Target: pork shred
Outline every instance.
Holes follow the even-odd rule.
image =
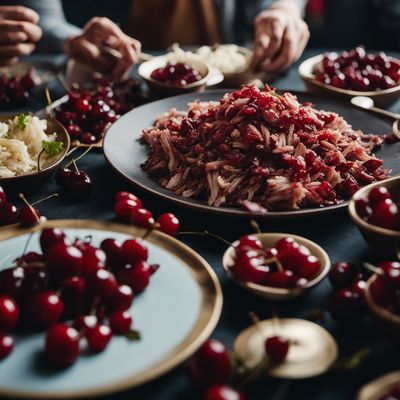
[[[340,116],[335,113],[316,109],[309,103],[302,105],[292,93],[278,94],[267,86],[261,91],[254,86],[244,86],[239,90],[226,94],[217,102],[189,102],[187,112],[179,112],[175,109],[160,116],[153,127],[143,130],[143,138],[149,147],[148,159],[141,167],[157,179],[160,185],[182,196],[200,198],[212,206],[227,206],[240,207],[258,212],[334,205],[347,199],[362,186],[386,178],[390,171],[382,167],[382,161],[373,154],[373,150],[382,145],[383,137],[356,131]]]

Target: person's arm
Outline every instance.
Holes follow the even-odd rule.
[[[45,53],[54,52],[63,52],[64,41],[68,38],[80,34],[81,29],[71,24],[66,21],[62,7],[61,0],[24,0],[20,1],[12,0],[2,1],[0,0],[0,4],[5,3],[8,5],[21,5],[34,10],[40,15],[39,25],[43,31],[42,39],[37,43],[37,51]]]

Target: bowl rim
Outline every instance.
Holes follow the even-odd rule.
[[[202,86],[206,84],[210,78],[211,75],[209,66],[205,63],[201,61],[195,61],[195,63],[201,64],[205,68],[206,74],[199,80],[184,86],[168,84],[154,79],[149,75],[142,72],[147,66],[151,66],[155,62],[163,62],[168,63],[166,55],[161,56],[155,57],[151,59],[140,64],[138,69],[138,73],[144,80],[165,88],[175,89],[188,90]],[[192,61],[187,61],[186,63],[192,66]]]
[[[329,91],[347,95],[352,96],[363,96],[374,97],[382,95],[391,94],[400,91],[400,83],[394,87],[391,88],[372,91],[360,91],[343,89],[317,81],[315,75],[311,72],[308,71],[309,67],[313,68],[317,63],[321,61],[324,55],[323,53],[316,55],[311,57],[301,62],[298,68],[298,72],[301,78],[306,81]],[[393,57],[389,57],[389,59],[394,60],[400,62],[400,59]]]
[[[0,184],[6,184],[10,182],[14,182],[17,180],[26,179],[43,174],[50,171],[58,166],[66,157],[70,149],[71,143],[70,137],[64,125],[54,118],[50,118],[43,118],[59,126],[60,130],[65,136],[67,145],[63,149],[61,157],[54,163],[43,169],[37,171],[29,172],[30,173],[4,178],[0,178]],[[19,114],[1,114],[0,117],[3,118],[12,118]]]
[[[368,307],[372,312],[374,314],[385,320],[387,322],[393,323],[400,326],[400,316],[392,313],[386,309],[375,302],[370,291],[370,287],[372,283],[376,280],[378,276],[377,274],[373,274],[367,281],[365,286],[364,293],[366,301]]]
[[[228,277],[243,287],[254,293],[265,295],[287,296],[291,295],[293,296],[298,295],[315,286],[323,280],[329,272],[331,266],[331,262],[329,256],[323,248],[315,242],[311,240],[301,236],[293,234],[280,232],[262,232],[260,233],[256,233],[250,234],[260,238],[271,239],[286,237],[292,237],[301,244],[315,249],[318,249],[322,256],[322,260],[319,258],[321,262],[321,271],[315,278],[311,280],[302,288],[293,288],[289,289],[272,287],[251,282],[241,281],[234,278],[230,272],[232,265],[227,265],[227,259],[231,256],[235,246],[239,243],[239,240],[234,241],[225,251],[222,257],[222,265],[225,272]],[[312,255],[316,256],[311,248],[309,248]]]
[[[365,230],[373,232],[380,235],[387,236],[393,238],[400,238],[400,231],[393,230],[377,226],[369,223],[359,216],[356,210],[355,205],[355,201],[365,197],[365,196],[372,188],[380,186],[385,186],[386,183],[396,181],[400,181],[400,174],[387,178],[387,179],[375,182],[365,186],[361,188],[355,193],[353,195],[349,201],[348,210],[350,216],[355,223],[360,227]]]

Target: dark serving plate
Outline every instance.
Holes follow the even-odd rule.
[[[254,214],[239,208],[209,206],[198,199],[182,197],[160,186],[157,181],[141,169],[141,164],[147,160],[148,146],[140,141],[142,129],[152,126],[159,115],[174,107],[180,110],[187,110],[187,103],[195,100],[206,101],[218,101],[227,90],[213,90],[201,93],[192,93],[168,98],[153,102],[137,108],[127,113],[112,125],[105,136],[103,146],[105,158],[115,170],[131,183],[155,195],[187,207],[210,213],[236,216],[264,218],[262,219],[298,217],[332,212],[347,206],[348,202],[326,207],[310,208],[288,211],[269,212],[265,214]],[[390,134],[392,130],[390,121],[355,107],[351,103],[322,97],[314,94],[299,92],[291,92],[298,96],[300,102],[313,102],[317,108],[333,111],[344,117],[355,129],[359,129],[367,133],[380,134],[378,135]],[[385,167],[392,170],[391,175],[396,175],[400,173],[400,163],[397,157],[400,152],[400,143],[385,144],[375,154],[384,161]]]

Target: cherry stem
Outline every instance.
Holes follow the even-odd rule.
[[[159,223],[156,222],[150,226],[147,230],[142,237],[143,241],[144,240],[151,234],[153,230],[158,229],[159,229],[160,226]]]
[[[54,197],[58,197],[59,195],[58,193],[54,193],[50,195],[49,195],[46,197],[36,201],[30,204],[32,205],[30,206],[34,206],[42,202]]]
[[[382,269],[377,267],[370,263],[366,262],[362,263],[363,267],[374,273],[378,275],[385,275],[383,270]]]
[[[68,157],[79,148],[77,147],[75,147],[71,149],[66,155],[66,157]]]
[[[72,164],[76,172],[79,173],[79,170],[75,161],[75,159],[73,159],[72,162]]]
[[[64,168],[68,168],[71,164],[75,164],[87,154],[93,147],[92,145],[88,147],[80,156],[76,158],[71,160],[70,162],[66,164]],[[72,152],[68,153],[71,154],[71,153]]]
[[[259,225],[257,221],[253,220],[250,220],[250,224],[255,231],[257,233],[261,233],[261,230]]]
[[[54,111],[51,107],[53,102],[52,101],[50,93],[48,87],[45,88],[45,93],[48,105],[47,109],[49,114],[50,118],[55,118]]]
[[[232,246],[232,243],[228,241],[222,237],[214,233],[205,230],[202,232],[195,232],[189,231],[183,232],[179,232],[178,235],[190,235],[209,236],[215,238],[221,241],[225,244],[229,246]]]
[[[19,193],[19,196],[21,200],[25,203],[25,205],[29,207],[35,216],[38,224],[39,222],[40,224],[40,218],[37,213],[34,207],[28,202],[23,193]]]
[[[29,235],[29,236],[25,245],[23,251],[21,258],[23,258],[24,257],[26,253],[30,242],[34,234],[34,232],[31,232]]]

